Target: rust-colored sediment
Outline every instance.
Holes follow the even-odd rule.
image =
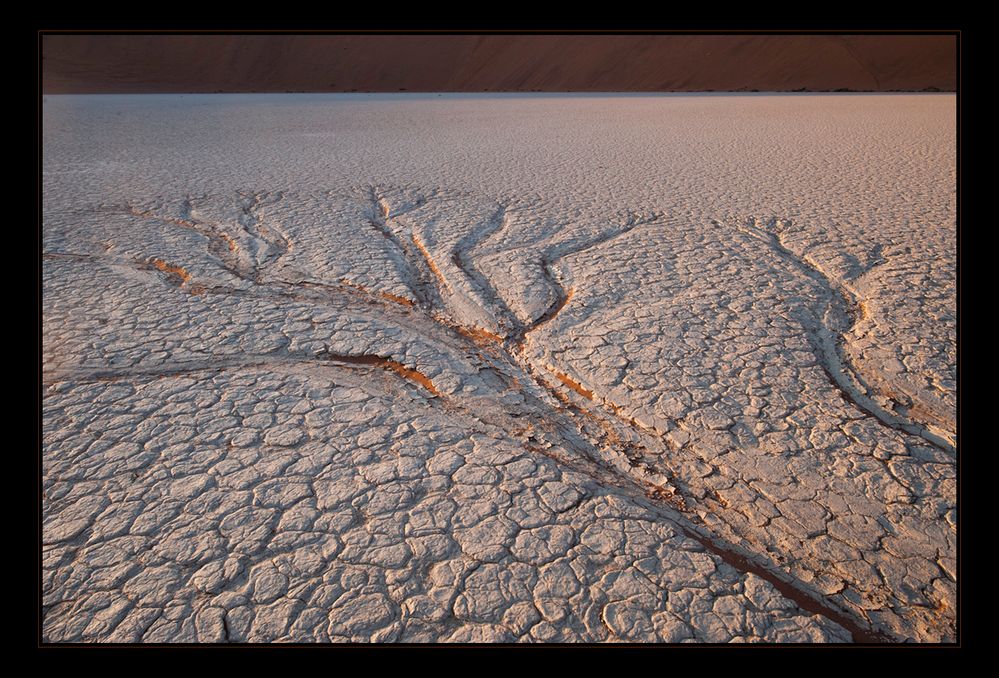
[[[159,270],[172,276],[175,276],[180,279],[179,285],[183,286],[190,281],[191,275],[182,267],[171,264],[161,259],[155,258],[149,262]],[[203,286],[194,284],[187,288],[191,294],[196,296],[204,293],[205,289]]]
[[[415,303],[411,300],[401,296],[396,295],[386,292],[379,292],[380,296],[392,302],[409,307],[414,307]]]
[[[132,215],[139,217],[158,220],[176,225],[193,230],[197,230],[197,225],[192,222],[170,216],[162,215],[158,215],[148,211],[139,210],[133,207],[129,207],[128,210]]]
[[[182,281],[186,283],[191,277],[189,273],[182,267],[173,265],[163,260],[156,258],[154,258],[151,263],[159,270],[180,277]]]
[[[560,313],[572,298],[574,292],[574,288],[568,288],[558,301],[549,308],[542,316],[538,318],[530,328],[525,331],[525,335],[538,329],[543,325],[551,320]]]
[[[148,211],[142,211],[130,206],[129,211],[132,215],[143,218],[152,219],[175,225],[204,234],[201,227],[194,222],[166,215],[158,215]],[[211,235],[215,235],[227,244],[228,248],[232,253],[238,251],[238,244],[232,237],[219,230],[215,229]]]
[[[430,269],[438,279],[442,287],[443,288],[448,289],[449,287],[443,275],[435,263],[429,251],[414,233],[412,237],[412,241],[424,257]]]
[[[862,322],[867,320],[871,316],[870,310],[866,301],[860,301],[858,305],[861,313],[861,317],[859,318],[858,322]]]
[[[455,326],[456,331],[463,336],[470,339],[475,343],[480,346],[490,343],[502,344],[504,340],[501,336],[478,327],[474,327]]]
[[[383,359],[375,363],[392,370],[409,380],[416,382],[435,395],[441,395],[435,387],[430,379],[418,371],[407,368],[402,364],[388,359]]]
[[[382,217],[382,219],[386,221],[391,218],[390,211],[390,207],[387,201],[383,198],[379,197],[376,201]]]
[[[373,355],[352,356],[348,355],[330,355],[332,359],[342,362],[355,364],[372,365],[393,371],[408,380],[418,384],[434,395],[440,396],[440,393],[429,378],[417,370],[408,368],[403,364],[391,359]]]
[[[594,399],[594,395],[592,391],[586,389],[580,384],[567,375],[557,371],[553,371],[556,377],[564,384],[582,396],[591,401]]]
[[[376,295],[388,301],[411,308],[415,306],[415,302],[407,298],[387,292],[377,291],[372,290],[358,283],[342,278],[341,278],[337,281],[342,285],[351,289],[355,289],[368,295]]]

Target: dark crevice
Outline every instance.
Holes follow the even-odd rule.
[[[706,549],[737,570],[743,573],[751,573],[770,583],[786,598],[792,601],[805,611],[827,618],[850,632],[854,643],[872,644],[895,643],[895,639],[858,621],[849,614],[835,607],[823,597],[815,597],[818,595],[804,590],[802,586],[792,584],[756,563],[748,557],[739,553],[731,546],[687,528],[683,528],[684,534],[698,542]]]

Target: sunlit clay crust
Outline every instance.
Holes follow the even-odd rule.
[[[43,639],[52,642],[383,642],[948,642],[956,640],[956,412],[954,96],[502,97],[288,97],[47,97],[44,110],[43,223]]]

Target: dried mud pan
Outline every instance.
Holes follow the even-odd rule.
[[[953,96],[228,96],[47,97],[44,104],[42,638],[50,642],[335,641],[952,642],[956,637],[955,101]]]

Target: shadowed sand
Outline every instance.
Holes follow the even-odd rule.
[[[46,35],[43,40],[43,88],[46,93],[124,92],[445,91],[773,91],[812,90],[893,91],[954,90],[956,83],[956,37],[947,35],[751,36],[686,35],[674,36],[473,35],[435,36],[124,36]]]

